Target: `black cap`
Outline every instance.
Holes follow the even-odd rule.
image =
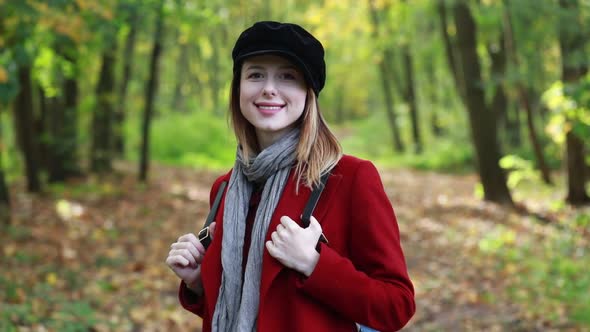
[[[326,75],[324,57],[324,49],[320,41],[299,25],[290,23],[283,23],[271,21],[262,21],[256,23],[252,26],[241,33],[237,40],[232,52],[232,56],[234,63],[234,73],[240,70],[244,59],[251,56],[266,54],[276,54],[284,57],[290,60],[302,70],[307,81],[318,96],[325,83],[325,79]]]

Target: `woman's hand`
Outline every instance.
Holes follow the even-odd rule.
[[[305,228],[300,227],[296,222],[287,216],[283,216],[280,220],[281,222],[276,229],[271,235],[271,241],[266,241],[266,247],[270,255],[275,258],[287,267],[291,268],[309,277],[313,271],[319,259],[319,254],[315,249],[319,238],[322,233],[322,227],[313,216],[310,219],[310,223],[309,227]]]
[[[180,236],[177,241],[171,245],[171,249],[166,260],[166,263],[175,274],[185,282],[189,289],[198,294],[202,294],[201,270],[200,267],[205,252],[205,248],[193,233],[190,233]],[[213,237],[215,229],[215,221],[209,227],[211,237]]]

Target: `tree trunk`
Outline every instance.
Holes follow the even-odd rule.
[[[0,123],[0,225],[9,225],[11,221],[10,200],[10,196],[8,188],[5,177],[4,170],[2,162],[5,151],[5,146],[4,142],[2,129],[2,125]]]
[[[468,111],[472,139],[474,144],[478,169],[484,192],[484,199],[501,204],[514,205],[506,184],[505,175],[499,165],[500,153],[497,142],[497,136],[494,115],[486,106],[479,61],[477,52],[476,31],[476,26],[467,4],[463,1],[457,1],[454,6],[454,13],[457,35],[458,51],[462,66],[462,80],[465,84],[466,107]]]
[[[129,21],[130,29],[126,37],[123,61],[123,72],[119,89],[118,102],[114,115],[114,129],[113,144],[114,154],[120,157],[124,156],[125,149],[124,134],[124,126],[126,115],[126,111],[125,113],[128,86],[131,76],[133,57],[137,32],[137,14],[134,9],[131,9],[130,17]]]
[[[69,178],[81,175],[78,157],[78,116],[77,112],[78,102],[78,91],[76,55],[72,55],[75,44],[56,44],[55,51],[69,62],[76,69],[70,78],[69,76],[64,77],[62,86],[63,98],[51,97],[53,98],[42,98],[44,109],[43,122],[45,130],[45,136],[48,140],[44,142],[46,148],[48,179],[49,182],[62,182]]]
[[[187,70],[190,66],[189,59],[189,46],[188,42],[184,41],[180,47],[179,53],[176,65],[177,65],[176,72],[174,93],[172,109],[177,112],[186,113],[183,88],[186,82]]]
[[[64,97],[64,106],[63,111],[64,123],[61,131],[60,140],[60,146],[59,157],[62,161],[61,176],[56,176],[55,180],[63,181],[65,179],[81,175],[81,171],[79,162],[78,145],[78,97],[79,91],[77,75],[73,77],[66,77],[63,85]],[[69,59],[76,68],[78,65],[75,59]]]
[[[93,115],[91,133],[92,132],[90,169],[94,172],[101,173],[105,173],[112,170],[112,141],[113,133],[112,126],[113,120],[114,98],[115,94],[114,89],[114,75],[115,63],[114,50],[108,49],[103,52],[101,70],[96,92],[97,102]]]
[[[520,108],[512,106],[510,106],[510,102],[508,108],[507,106],[507,111],[505,123],[508,139],[509,145],[513,147],[518,147],[522,146],[521,129],[521,121]]]
[[[154,43],[150,63],[150,75],[146,86],[145,105],[145,109],[142,126],[142,138],[139,171],[139,180],[143,182],[147,181],[149,165],[149,134],[151,121],[153,113],[153,103],[157,88],[159,76],[158,67],[161,51],[161,47],[163,31],[163,7],[164,1],[161,0],[159,8],[154,36]]]
[[[41,132],[43,138],[40,143],[41,156],[42,164],[48,175],[48,182],[56,182],[55,176],[60,173],[60,169],[61,161],[58,156],[59,144],[59,127],[64,124],[63,112],[62,111],[64,106],[57,97],[47,97],[41,88],[41,102],[42,110],[41,114],[42,121]]]
[[[405,149],[404,145],[401,139],[400,131],[397,122],[397,114],[396,116],[392,87],[390,83],[392,72],[390,64],[393,57],[393,53],[386,49],[383,54],[382,58],[379,60],[380,76],[382,83],[383,94],[385,100],[386,112],[391,130],[393,146],[396,152],[403,152]],[[370,13],[374,28],[374,37],[377,41],[379,38],[379,34],[378,32],[380,24],[377,10],[375,6],[374,0],[370,0]]]
[[[464,103],[466,103],[465,88],[465,83],[463,80],[463,76],[461,72],[461,68],[458,63],[458,60],[455,55],[456,51],[448,31],[448,21],[446,5],[447,0],[438,0],[437,4],[443,42],[445,49],[446,54],[446,58],[448,62],[451,73],[458,88],[459,96]]]
[[[41,183],[39,178],[38,145],[38,137],[34,123],[33,94],[31,79],[31,68],[27,65],[21,65],[18,70],[18,75],[20,90],[14,102],[14,115],[15,119],[17,140],[20,144],[21,149],[23,156],[27,181],[27,190],[30,192],[41,192]]]
[[[495,44],[488,45],[488,51],[491,61],[491,74],[494,85],[494,92],[491,104],[491,109],[496,116],[496,123],[498,130],[502,125],[507,123],[508,114],[507,110],[508,104],[508,100],[506,96],[505,89],[506,63],[505,40],[504,33],[501,33],[500,40]]]
[[[565,84],[574,84],[580,80],[588,71],[587,65],[576,63],[575,58],[583,54],[586,41],[580,21],[578,6],[578,1],[574,0],[559,0],[560,6],[563,12],[560,18],[559,42],[562,60],[562,79]],[[584,141],[571,130],[566,133],[567,173],[567,183],[568,191],[566,200],[571,204],[576,205],[586,204],[590,202],[590,198],[585,189],[585,185],[587,177],[585,173],[586,171]]]
[[[45,93],[45,92],[41,86],[37,86],[37,88],[39,99],[39,113],[35,120],[35,130],[39,137],[38,146],[38,161],[41,172],[50,170],[51,166],[51,137],[49,129],[49,122],[51,115],[49,108],[51,102],[54,102],[57,97],[48,98]]]
[[[429,121],[430,129],[435,137],[441,137],[444,135],[444,131],[439,119],[438,114],[438,107],[435,106],[439,104],[439,96],[438,91],[440,84],[438,81],[435,70],[432,57],[429,57],[425,62],[425,73],[427,76],[427,80],[429,83],[430,87],[426,90],[428,95],[429,113]]]
[[[529,134],[529,138],[534,152],[537,163],[537,167],[541,173],[543,181],[547,184],[551,184],[550,172],[545,160],[541,145],[534,125],[533,112],[526,86],[521,82],[517,80],[516,86],[521,106],[525,109],[527,117],[527,125]],[[508,0],[504,0],[504,30],[506,38],[506,46],[507,52],[515,69],[518,70],[519,66],[519,62],[515,44],[515,40],[513,32]]]
[[[405,95],[405,99],[409,107],[412,127],[412,136],[414,143],[414,152],[419,155],[423,150],[422,140],[420,133],[420,124],[419,113],[414,86],[414,77],[412,59],[410,52],[409,46],[405,45],[402,49],[403,53],[404,66],[406,83]]]

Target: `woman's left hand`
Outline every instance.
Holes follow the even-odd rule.
[[[295,221],[287,216],[282,216],[279,224],[276,229],[271,235],[271,240],[266,242],[266,247],[270,255],[275,258],[287,267],[291,268],[309,277],[313,271],[319,259],[319,254],[315,249],[319,238],[322,233],[322,228],[318,221],[312,216],[310,219],[310,223],[309,227],[305,228],[300,227]]]

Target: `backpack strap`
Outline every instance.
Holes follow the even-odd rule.
[[[211,209],[204,224],[203,228],[199,232],[197,237],[206,249],[207,249],[211,242],[212,238],[209,229],[210,224],[213,222],[217,213],[220,203],[222,197],[226,186],[228,181],[223,181],[220,185]]]
[[[320,180],[320,184],[314,188],[306,205],[301,216],[301,220],[304,227],[306,228],[309,226],[311,217],[323,190],[324,190],[327,181],[330,173],[328,172],[321,176]],[[322,232],[320,237],[319,242],[323,242],[327,244],[329,242]]]

